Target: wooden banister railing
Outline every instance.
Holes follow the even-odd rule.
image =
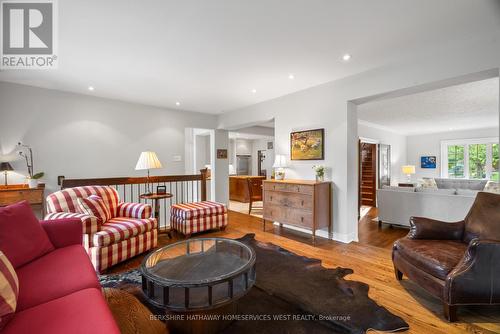
[[[200,174],[190,175],[180,175],[150,176],[149,182],[153,192],[156,192],[157,186],[166,186],[166,193],[171,193],[174,197],[167,199],[161,200],[160,207],[161,212],[159,224],[160,230],[170,227],[170,209],[172,205],[180,203],[203,201],[207,200],[207,185],[208,173],[207,169],[201,169]],[[59,177],[61,189],[83,186],[112,186],[117,190],[121,201],[127,202],[148,203],[154,206],[153,200],[140,199],[140,195],[146,192],[148,179],[145,177],[120,177],[106,178],[68,179],[61,176]]]

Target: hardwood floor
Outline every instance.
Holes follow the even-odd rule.
[[[394,277],[390,246],[395,239],[406,234],[408,230],[392,228],[384,225],[379,231],[377,222],[368,221],[369,216],[376,215],[376,211],[369,213],[365,221],[360,222],[359,234],[361,242],[345,244],[317,237],[316,245],[312,246],[310,236],[302,233],[278,227],[268,223],[265,233],[262,229],[261,219],[245,214],[229,211],[229,224],[225,231],[210,232],[196,235],[196,237],[217,236],[232,238],[238,238],[248,233],[254,233],[257,240],[273,243],[300,255],[320,259],[324,267],[344,267],[353,269],[354,273],[346,278],[367,283],[370,287],[369,296],[377,302],[395,314],[399,315],[409,323],[411,329],[405,333],[416,333],[420,334],[437,333],[447,334],[452,333],[500,333],[500,307],[474,307],[460,308],[458,313],[459,321],[451,324],[446,322],[442,316],[441,303],[416,285],[405,278],[399,283]],[[139,256],[123,264],[114,267],[110,272],[119,272],[139,267],[143,257]],[[160,235],[159,240],[160,246],[177,241],[177,235],[170,241],[166,235]]]
[[[402,227],[392,226],[388,224],[383,224],[379,227],[378,221],[373,220],[378,217],[378,212],[377,208],[371,207],[368,212],[360,219],[358,227],[358,233],[359,243],[382,248],[392,249],[394,241],[408,234],[408,229]]]

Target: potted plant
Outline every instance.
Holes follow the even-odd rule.
[[[320,165],[314,165],[312,168],[314,169],[316,176],[316,181],[324,181],[325,167],[326,166]]]
[[[42,178],[44,175],[44,173],[42,172],[40,172],[33,175],[34,176],[29,176],[27,177],[28,181],[29,188],[33,189],[38,187],[38,180]]]
[[[31,147],[27,145],[25,145],[20,142],[18,144],[22,149],[23,147],[23,151],[19,151],[19,155],[25,159],[28,171],[28,175],[27,177],[29,188],[37,188],[38,186],[38,180],[42,178],[44,175],[43,171],[35,174],[34,172],[33,165],[33,153]]]

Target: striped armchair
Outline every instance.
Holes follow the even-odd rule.
[[[99,273],[116,264],[126,260],[157,246],[157,220],[151,217],[152,209],[149,204],[120,202],[116,189],[108,186],[84,186],[64,189],[51,194],[46,198],[47,210],[46,220],[50,220],[74,217],[81,219],[83,231],[83,245],[87,251],[96,270]],[[111,218],[103,222],[94,216],[83,213],[79,208],[78,198],[86,198],[91,195],[96,195],[102,198],[110,210]]]

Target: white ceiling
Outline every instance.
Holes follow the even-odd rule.
[[[211,113],[219,113],[263,101],[326,82],[381,66],[421,52],[431,52],[434,48],[480,37],[497,36],[500,32],[500,7],[497,0],[335,0],[150,0],[146,1],[128,0],[59,0],[59,69],[50,71],[7,71],[0,73],[0,80],[100,96],[152,105]],[[349,63],[341,60],[344,53],[353,54]],[[96,88],[93,93],[86,89],[90,85]],[[295,80],[288,79],[288,74],[294,74]]]
[[[499,127],[499,77],[491,79],[473,82],[405,96],[358,105],[358,119],[363,122],[399,133],[409,135],[495,127]]]

